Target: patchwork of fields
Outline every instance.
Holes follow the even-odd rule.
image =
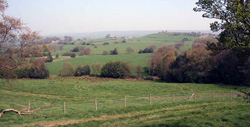
[[[63,63],[66,61],[72,63],[75,68],[79,65],[90,65],[95,63],[99,63],[103,65],[108,62],[111,61],[119,61],[126,62],[130,63],[131,67],[132,74],[136,74],[135,73],[134,69],[136,65],[140,65],[143,67],[148,67],[148,62],[150,58],[151,54],[151,53],[142,54],[138,54],[139,50],[143,49],[151,45],[155,45],[158,48],[165,45],[174,45],[181,42],[183,38],[186,38],[190,40],[185,42],[184,46],[181,47],[179,51],[181,52],[182,51],[190,49],[192,46],[193,40],[196,38],[193,36],[181,36],[183,35],[178,36],[170,35],[166,33],[156,33],[158,34],[153,34],[138,38],[134,38],[128,39],[127,38],[126,43],[121,43],[122,39],[110,39],[110,38],[91,40],[85,41],[84,42],[89,43],[93,44],[97,46],[97,48],[93,48],[95,47],[91,45],[81,45],[83,41],[77,41],[76,40],[75,45],[65,45],[63,50],[52,53],[52,55],[60,54],[58,59],[54,59],[55,62],[51,63],[47,63],[50,73],[50,75],[58,75],[58,71],[63,67]],[[86,56],[77,56],[77,58],[63,57],[62,54],[68,51],[73,49],[76,46],[87,47],[91,49],[91,51],[90,55]],[[113,48],[118,48],[119,55],[102,55],[103,51],[109,51],[115,49]],[[130,54],[126,54],[126,49],[127,47],[131,47],[134,49],[134,53]],[[109,43],[109,45],[103,45],[104,41]],[[147,76],[147,73],[142,74]],[[120,42],[116,44],[114,42]]]

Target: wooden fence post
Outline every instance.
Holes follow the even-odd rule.
[[[63,106],[63,113],[66,113],[66,103],[64,101]]]
[[[95,100],[95,108],[96,112],[98,109],[97,104],[97,100]]]
[[[124,108],[126,108],[126,96],[124,96]]]
[[[151,95],[151,93],[149,98],[150,100],[150,106],[152,104]]]
[[[175,93],[173,91],[173,101],[175,104],[176,99],[175,101]]]
[[[196,100],[196,91],[194,91],[194,100]]]
[[[28,101],[28,112],[30,112],[30,101]]]

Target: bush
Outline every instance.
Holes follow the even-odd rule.
[[[111,54],[107,51],[103,51],[103,53],[101,54],[106,55],[107,55]]]
[[[97,64],[92,64],[91,66],[91,70],[93,74],[99,75],[101,70],[101,64],[99,63],[95,63]]]
[[[47,67],[46,66],[44,61],[39,59],[40,60],[36,60],[32,65],[30,69],[29,78],[40,79],[44,79],[49,77],[49,72]]]
[[[71,52],[68,51],[64,53],[63,52],[62,56],[70,56],[75,53]]]
[[[72,64],[68,62],[64,62],[63,68],[59,71],[59,76],[73,76],[74,72],[74,69]]]
[[[47,63],[48,62],[53,62],[53,58],[50,52],[49,52],[46,59],[43,60]]]
[[[74,76],[78,76],[89,75],[90,73],[90,69],[89,65],[84,65],[86,66],[79,65],[76,69],[75,74],[74,72]]]
[[[74,48],[73,48],[72,52],[79,52],[79,48],[81,47],[77,46]]]
[[[123,38],[122,43],[126,43],[127,42],[125,38],[124,40]]]
[[[57,52],[56,57],[57,58],[59,58],[59,54]]]
[[[75,58],[76,56],[75,52],[74,54],[73,52],[70,56],[71,58]]]
[[[103,45],[109,45],[109,43],[108,42],[104,42]]]
[[[116,49],[110,51],[110,55],[118,55],[118,48],[114,48]]]
[[[117,62],[110,62],[104,65],[101,70],[101,76],[103,77],[118,78],[124,78],[130,75],[130,72],[129,67],[127,63],[122,63],[124,62],[115,61]]]
[[[30,69],[28,68],[19,68],[15,70],[15,72],[17,76],[17,78],[29,78]]]

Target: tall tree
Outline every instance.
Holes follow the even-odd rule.
[[[8,5],[7,1],[5,0],[0,0],[0,62],[0,72],[10,72],[14,69],[21,65],[23,62],[25,57],[29,56],[32,52],[32,46],[34,46],[34,44],[39,43],[40,36],[36,32],[32,32],[28,27],[23,26],[23,24],[20,19],[19,19],[5,15],[5,10],[7,9]]]
[[[250,56],[250,4],[249,0],[198,0],[200,1],[196,2],[197,7],[194,8],[194,11],[199,12],[206,12],[202,15],[204,18],[208,18],[217,19],[221,21],[216,21],[213,23],[211,23],[210,27],[212,31],[222,31],[220,34],[218,40],[220,41],[217,43],[208,43],[208,48],[216,54],[222,51],[223,50],[231,50],[237,52],[240,59],[244,61],[248,57]]]

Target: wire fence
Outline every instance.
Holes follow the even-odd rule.
[[[240,93],[231,92],[225,93],[219,93],[211,92],[213,93],[202,92],[198,92],[194,91],[194,92],[187,96],[187,95],[180,93],[175,93],[175,92],[167,94],[166,96],[155,96],[152,94],[148,94],[148,96],[140,96],[142,97],[134,96],[125,96],[121,98],[115,99],[95,99],[87,100],[83,99],[75,100],[71,98],[63,100],[56,101],[53,105],[50,106],[49,105],[54,102],[50,101],[50,102],[42,100],[33,100],[25,102],[19,103],[15,103],[15,105],[18,105],[32,112],[32,111],[37,110],[36,113],[41,114],[47,115],[56,114],[76,114],[80,113],[85,114],[89,112],[108,111],[116,109],[122,109],[132,107],[148,106],[152,105],[163,104],[179,103],[183,102],[204,101],[213,101],[211,100],[219,101],[223,101],[228,100],[226,101],[234,100],[242,98],[241,96],[244,96]],[[45,109],[48,108],[49,107],[49,109]]]

